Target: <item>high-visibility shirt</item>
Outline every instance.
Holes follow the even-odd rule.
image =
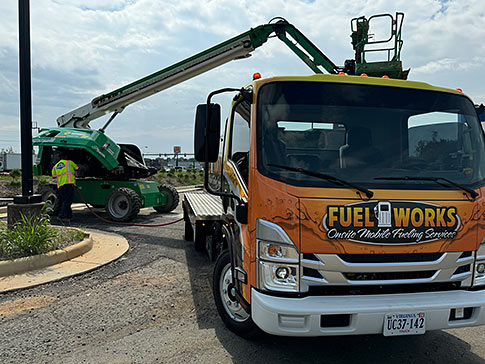
[[[63,159],[58,162],[52,169],[52,176],[57,178],[57,187],[59,188],[66,184],[75,184],[75,172],[78,168],[76,164],[72,161]]]

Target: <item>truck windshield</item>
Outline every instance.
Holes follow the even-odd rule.
[[[375,177],[431,176],[446,179],[475,189],[483,182],[485,161],[483,135],[473,104],[465,96],[442,92],[407,88],[353,84],[288,81],[268,83],[258,91],[257,126],[258,170],[268,177],[297,186],[332,187],[330,182],[293,170],[274,167],[278,165],[305,169],[327,174],[370,188],[388,187],[405,188],[445,189],[446,187],[424,178],[393,178],[380,179]]]

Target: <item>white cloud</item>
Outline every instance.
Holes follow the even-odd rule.
[[[224,0],[190,0],[178,1],[158,0],[37,0],[31,2],[32,74],[34,119],[43,126],[56,125],[55,120],[60,114],[87,103],[93,98],[183,59],[269,20],[275,16],[283,16],[293,23],[339,66],[348,58],[354,58],[349,36],[351,18],[383,12],[403,11],[406,15],[403,30],[404,44],[402,58],[405,67],[411,67],[410,79],[426,81],[437,85],[462,88],[479,102],[485,101],[482,84],[485,77],[483,57],[485,53],[485,13],[481,0],[423,0],[419,2],[374,0],[347,2],[339,0],[293,1],[287,0],[267,0],[263,2]],[[115,140],[149,146],[150,152],[169,152],[174,143],[183,145],[185,150],[191,149],[195,105],[204,101],[207,93],[216,88],[228,86],[238,87],[247,83],[255,71],[267,76],[282,74],[310,74],[310,70],[277,40],[273,39],[256,51],[250,59],[230,63],[131,106],[118,116],[108,130]],[[9,115],[9,124],[18,116],[18,17],[16,0],[1,0],[0,7],[0,90],[4,102],[0,104],[0,126],[5,124],[4,115]],[[132,131],[134,123],[141,126],[135,135]],[[220,98],[223,102],[231,100],[229,96]],[[103,124],[102,119],[92,125]]]
[[[455,72],[475,70],[480,70],[481,67],[483,67],[483,61],[480,57],[475,57],[468,61],[461,61],[457,59],[447,58],[441,59],[427,63],[422,66],[417,67],[413,69],[413,74],[418,74],[442,72]]]

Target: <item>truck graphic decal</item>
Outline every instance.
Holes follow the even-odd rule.
[[[375,244],[418,244],[442,239],[446,240],[455,238],[460,225],[460,221],[456,207],[450,206],[445,207],[427,203],[408,201],[369,201],[346,205],[329,205],[322,222],[328,239],[350,240],[357,242]]]

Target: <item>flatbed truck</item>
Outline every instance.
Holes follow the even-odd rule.
[[[473,102],[462,91],[437,87],[421,82],[341,74],[258,78],[242,88],[216,90],[197,108],[194,144],[196,160],[205,163],[205,190],[221,201],[209,211],[199,214],[201,197],[187,194],[183,202],[186,239],[194,239],[198,247],[206,247],[216,260],[213,279],[213,294],[219,314],[229,329],[244,337],[251,337],[261,330],[274,335],[305,336],[380,334],[385,336],[418,335],[428,331],[481,325],[485,323],[485,148],[484,135]],[[212,98],[227,91],[236,92],[219,145],[220,125],[220,107]]]

